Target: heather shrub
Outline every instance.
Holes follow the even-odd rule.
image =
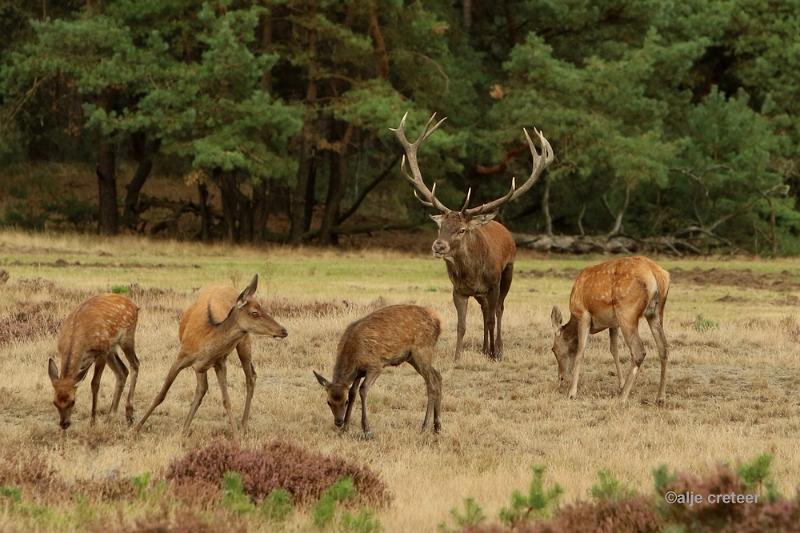
[[[463,511],[453,507],[450,512],[455,528],[448,527],[447,523],[443,522],[438,525],[438,529],[440,533],[447,533],[461,530],[465,528],[476,526],[485,521],[485,515],[482,509],[473,497],[468,497],[463,500]]]
[[[290,493],[296,505],[309,504],[320,499],[327,488],[343,477],[350,477],[357,493],[353,503],[384,505],[390,500],[390,495],[384,482],[371,470],[351,463],[343,459],[311,452],[294,445],[277,441],[267,444],[260,449],[244,449],[233,443],[218,440],[206,447],[190,451],[183,457],[172,462],[165,476],[174,483],[184,483],[190,481],[203,481],[219,486],[226,472],[235,471],[241,476],[244,492],[257,503],[275,489],[284,489]]]
[[[544,487],[544,467],[540,465],[532,466],[533,477],[527,495],[517,490],[512,493],[510,506],[502,509],[499,514],[500,520],[507,525],[514,526],[530,520],[535,517],[542,516],[557,504],[560,497],[563,492],[562,488],[557,484],[549,488]]]

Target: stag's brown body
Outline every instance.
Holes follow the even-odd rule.
[[[250,334],[265,335],[282,338],[287,336],[286,330],[271,317],[254,297],[258,279],[256,275],[248,287],[240,293],[232,287],[214,286],[203,289],[195,301],[183,312],[179,327],[180,351],[168,374],[164,384],[148,410],[136,426],[136,431],[140,430],[144,423],[156,407],[162,403],[169,389],[180,371],[190,366],[194,369],[197,382],[193,403],[185,420],[183,430],[184,435],[188,435],[191,422],[208,388],[207,371],[213,367],[217,376],[225,409],[228,417],[232,433],[238,435],[237,425],[233,417],[227,387],[226,359],[235,347],[245,372],[246,384],[246,398],[241,427],[246,428],[257,374],[252,363]]]
[[[116,385],[110,412],[116,412],[129,372],[116,353],[116,348],[120,347],[131,365],[131,382],[126,407],[126,417],[129,423],[133,420],[133,399],[138,373],[139,361],[135,351],[135,334],[138,317],[138,307],[127,297],[110,293],[95,296],[87,300],[66,317],[59,330],[58,345],[61,367],[60,374],[54,361],[50,359],[48,369],[55,394],[54,404],[59,411],[61,428],[65,429],[71,424],[71,414],[74,406],[76,385],[82,381],[94,363],[95,369],[91,384],[92,394],[92,404],[91,419],[93,424],[96,417],[97,395],[102,374],[107,363],[116,376]]]
[[[559,378],[563,383],[568,365],[572,367],[571,399],[576,397],[581,366],[588,335],[610,329],[610,350],[614,359],[621,399],[627,399],[634,380],[645,357],[644,346],[638,333],[638,324],[641,317],[646,319],[656,342],[661,362],[661,374],[657,403],[663,404],[665,397],[666,372],[668,359],[666,338],[663,329],[664,310],[670,285],[669,273],[647,257],[629,257],[611,260],[582,270],[577,277],[570,296],[570,320],[561,326],[561,314],[557,307],[553,308],[551,319],[555,335],[554,350],[559,366]],[[631,368],[623,383],[617,348],[618,333],[620,329],[631,354]]]
[[[473,297],[480,303],[484,325],[483,353],[494,359],[501,359],[503,350],[502,321],[505,299],[513,279],[513,265],[516,249],[511,233],[501,224],[492,220],[501,206],[520,197],[534,185],[543,171],[554,159],[552,148],[541,132],[535,130],[542,147],[539,154],[526,130],[524,130],[532,158],[532,171],[527,181],[518,189],[513,178],[510,189],[503,197],[469,209],[471,190],[467,192],[466,199],[460,211],[450,210],[435,196],[436,184],[430,189],[424,183],[417,159],[418,148],[446,119],[434,124],[435,115],[430,118],[418,139],[412,143],[406,137],[404,129],[406,113],[397,128],[393,129],[405,152],[401,167],[415,190],[414,194],[424,206],[437,209],[441,214],[431,216],[440,229],[432,247],[433,256],[444,259],[453,288],[453,299],[458,317],[455,359],[459,359],[463,348],[463,338],[465,333],[468,297]],[[406,162],[411,170],[406,172]]]
[[[434,310],[413,305],[396,305],[380,309],[348,326],[342,336],[338,346],[332,381],[327,380],[315,372],[318,381],[326,390],[336,426],[346,430],[359,384],[362,403],[362,429],[365,435],[369,435],[366,400],[369,389],[385,367],[409,363],[425,380],[428,399],[427,409],[422,429],[427,430],[432,415],[436,432],[440,431],[441,375],[432,365],[435,345],[441,332],[441,321]]]

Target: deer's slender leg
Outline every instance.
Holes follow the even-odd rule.
[[[663,329],[663,324],[661,318],[657,315],[652,316],[646,316],[647,321],[656,343],[660,358],[661,368],[658,396],[656,401],[657,405],[663,405],[665,402],[665,393],[667,369],[668,357],[668,351],[666,338]]]
[[[430,364],[430,354],[417,352],[415,350],[408,361],[423,378],[426,384],[427,400],[426,412],[421,430],[423,432],[428,429],[431,417],[434,419],[434,432],[439,433],[441,425],[439,417],[439,409],[441,402],[441,376]]]
[[[246,380],[246,396],[244,410],[242,420],[242,431],[246,430],[247,423],[250,415],[251,403],[254,391],[257,375],[252,362],[252,354],[251,341],[248,334],[244,339],[237,344],[236,349],[244,371]]]
[[[180,358],[174,362],[168,373],[164,383],[161,389],[146,412],[136,425],[134,431],[138,433],[141,429],[146,421],[158,405],[162,403],[165,398],[167,393],[177,376],[183,369],[192,364],[192,359],[187,357],[188,358]]]
[[[128,370],[120,359],[115,350],[108,353],[106,359],[109,366],[115,375],[116,378],[115,389],[109,414],[117,412],[119,403],[128,375]]]
[[[139,360],[135,351],[133,336],[131,333],[130,339],[124,339],[120,345],[130,365],[130,381],[129,390],[126,403],[126,419],[129,425],[133,424],[134,411],[133,404],[133,400],[138,377],[139,365]]]
[[[503,352],[502,329],[502,319],[504,311],[504,302],[510,288],[513,276],[513,263],[511,263],[506,266],[501,275],[498,303],[496,311],[497,324],[495,346],[498,358],[502,358]]]
[[[623,379],[619,360],[618,343],[618,339],[619,329],[615,327],[609,329],[610,350],[614,361],[618,383],[618,393],[622,391],[623,385]]]
[[[577,391],[582,364],[590,329],[590,318],[587,313],[584,318],[579,321],[577,334],[578,338],[578,344],[577,349],[572,366],[572,382],[569,394],[569,399],[575,399],[577,396]]]
[[[194,398],[191,406],[184,423],[183,432],[184,437],[189,436],[189,428],[194,416],[202,401],[207,391],[208,387],[207,371],[196,371],[196,379],[197,383]]]
[[[234,439],[238,439],[238,430],[231,406],[227,385],[226,363],[223,359],[214,365],[215,370],[222,396],[223,404],[227,414]]]
[[[622,331],[623,337],[631,353],[631,363],[629,372],[620,395],[621,401],[626,401],[636,377],[639,369],[645,357],[645,349],[638,332],[638,320],[634,320],[620,325]]]
[[[499,299],[499,286],[491,288],[487,296],[488,307],[487,318],[487,326],[489,333],[489,357],[494,360],[499,360],[500,357],[496,350],[495,339],[496,315]]]
[[[349,421],[358,389],[360,383],[363,375],[358,375],[353,382],[349,390],[348,394],[347,405],[342,428],[342,431],[348,431]]]
[[[105,367],[106,361],[105,356],[95,358],[95,366],[93,376],[91,383],[92,400],[91,417],[90,425],[94,425],[96,418],[97,399],[101,378]]]
[[[488,316],[489,310],[489,305],[486,296],[476,296],[475,298],[479,304],[481,309],[483,321],[483,331],[484,335],[483,339],[482,352],[485,355],[490,355]]]
[[[463,347],[463,340],[466,329],[466,322],[468,297],[461,295],[454,291],[453,294],[453,299],[456,309],[458,318],[457,329],[457,336],[455,353],[454,358],[457,362],[460,358]]]
[[[364,437],[369,438],[371,435],[369,428],[366,403],[367,399],[367,395],[370,387],[375,381],[379,375],[379,372],[368,370],[359,390],[362,404],[362,420],[361,424]]]

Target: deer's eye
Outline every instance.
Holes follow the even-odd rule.
[[[462,235],[466,232],[466,228],[461,228],[455,233],[458,235]]]
[[[73,400],[68,403],[67,407],[73,407],[75,403],[75,401]]]
[[[260,315],[258,311],[251,311],[250,314],[253,318],[258,318]]]

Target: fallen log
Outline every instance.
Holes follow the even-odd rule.
[[[665,236],[643,239],[636,239],[628,236],[586,235],[559,235],[537,234],[514,233],[513,236],[518,247],[544,252],[572,254],[587,254],[591,253],[614,254],[627,254],[641,252],[655,252],[682,256],[688,254],[699,254],[703,253],[697,245],[684,239],[680,239],[672,236]]]

